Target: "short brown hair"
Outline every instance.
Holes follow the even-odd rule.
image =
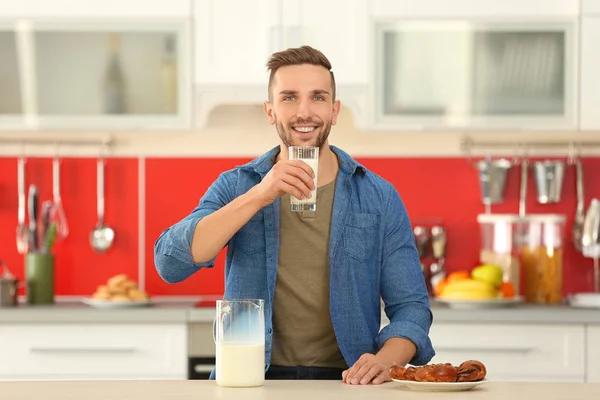
[[[331,70],[332,67],[330,62],[322,52],[309,46],[305,45],[298,48],[291,48],[272,54],[266,65],[267,69],[271,71],[269,79],[268,90],[269,100],[272,100],[271,89],[275,74],[280,67],[295,65],[307,64],[325,67],[330,72],[332,88],[332,99],[335,100],[336,96],[336,87],[334,74]]]

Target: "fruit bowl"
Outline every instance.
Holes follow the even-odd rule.
[[[435,302],[447,305],[449,308],[456,309],[470,310],[475,309],[479,309],[502,308],[514,306],[523,302],[523,298],[519,296],[514,298],[482,299],[481,300],[473,299],[469,300],[453,299],[436,298]]]

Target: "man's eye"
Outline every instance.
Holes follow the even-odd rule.
[[[286,96],[282,99],[285,101],[290,101],[294,100],[294,96]]]
[[[319,101],[323,101],[325,100],[323,96],[315,96],[315,100]]]

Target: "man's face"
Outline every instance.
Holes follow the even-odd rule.
[[[333,91],[330,73],[325,67],[304,64],[280,67],[275,74],[271,90],[271,101],[264,104],[264,109],[270,124],[275,126],[282,143],[287,147],[292,146],[316,146],[320,148],[327,144],[327,139],[332,127],[336,122],[340,107],[340,101],[333,101]]]

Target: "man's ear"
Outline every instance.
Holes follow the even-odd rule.
[[[338,115],[340,111],[341,105],[340,100],[336,100],[333,105],[332,120],[332,125],[334,125],[336,124]]]
[[[264,112],[267,117],[269,124],[272,125],[275,123],[275,119],[272,105],[269,101],[265,101],[263,107]]]

